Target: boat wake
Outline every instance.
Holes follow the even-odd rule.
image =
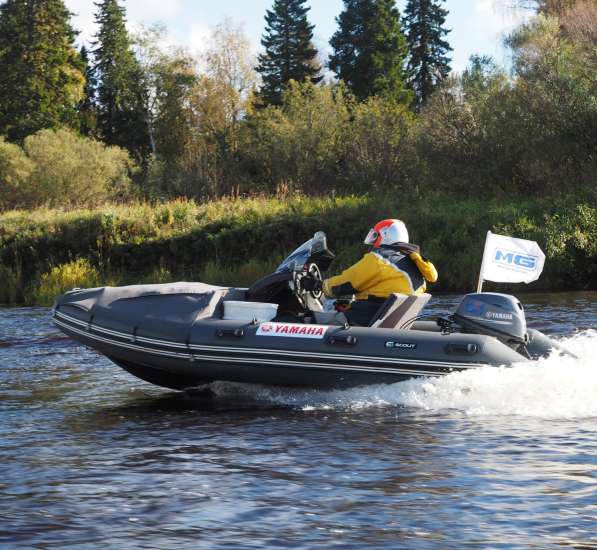
[[[541,418],[564,419],[597,417],[597,330],[587,330],[562,340],[562,344],[575,354],[577,358],[557,354],[539,361],[502,368],[488,367],[450,374],[442,378],[415,379],[390,385],[379,385],[332,391],[284,389],[251,385],[219,382],[211,385],[211,390],[218,396],[240,396],[275,405],[287,406],[304,410],[323,410],[340,409],[357,410],[379,407],[403,406],[431,411],[456,410],[470,416],[517,415]]]

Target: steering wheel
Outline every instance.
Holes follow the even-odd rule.
[[[297,298],[300,303],[305,309],[309,309],[309,298],[319,301],[323,294],[323,291],[307,291],[302,288],[301,281],[303,277],[308,276],[317,280],[321,281],[323,280],[321,272],[317,264],[312,263],[307,266],[307,269],[301,272],[295,272],[294,274],[293,281],[294,291]]]

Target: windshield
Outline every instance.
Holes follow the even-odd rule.
[[[326,234],[320,230],[314,236],[299,247],[293,252],[280,264],[276,270],[276,273],[287,271],[300,271],[304,266],[312,255],[322,251],[327,250]]]

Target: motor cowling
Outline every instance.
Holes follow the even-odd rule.
[[[493,336],[513,347],[518,347],[528,342],[528,336],[525,316],[523,307],[518,299],[510,295],[495,293],[476,293],[466,295],[461,302],[454,315],[454,319],[466,332]]]

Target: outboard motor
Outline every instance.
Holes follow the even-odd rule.
[[[524,356],[529,357],[526,348],[529,338],[527,331],[526,321],[523,307],[518,299],[510,295],[495,293],[476,293],[466,295],[463,299],[453,317],[455,322],[462,327],[464,332],[494,336]]]

